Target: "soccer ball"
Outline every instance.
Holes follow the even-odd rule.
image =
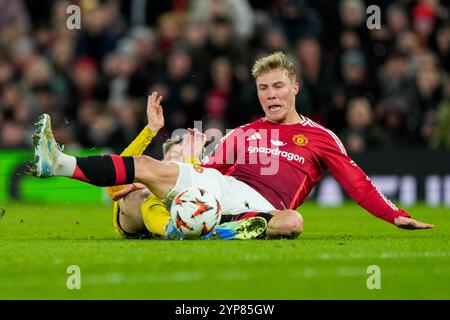
[[[212,231],[220,222],[222,212],[221,207],[217,199],[211,194],[202,188],[196,187],[192,187],[180,192],[174,199],[171,205],[170,210],[171,218],[178,231],[182,233],[185,238],[197,238],[206,235]]]

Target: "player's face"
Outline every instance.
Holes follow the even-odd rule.
[[[269,121],[282,124],[297,123],[298,121],[298,115],[295,108],[295,96],[298,92],[299,88],[298,82],[292,83],[286,70],[278,68],[262,74],[257,77],[256,81],[258,96],[260,102],[265,113],[266,119]]]
[[[164,156],[164,160],[168,161],[183,162],[182,147],[182,145],[180,144],[175,144],[173,145],[172,145]]]
[[[130,216],[138,216],[140,215],[141,205],[151,194],[148,189],[141,189],[143,190],[139,190],[131,192],[121,199],[119,201],[119,207],[122,213],[124,213]]]
[[[121,199],[119,200],[120,218],[120,224],[122,229],[127,232],[132,233],[136,233],[140,231],[145,228],[141,212],[141,205],[151,194],[148,189],[144,189],[131,192]]]

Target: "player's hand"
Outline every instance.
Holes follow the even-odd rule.
[[[158,92],[154,91],[151,95],[148,96],[147,107],[147,121],[148,119],[147,127],[154,132],[158,132],[164,125],[163,109],[160,104],[163,97],[158,95]]]
[[[394,219],[394,224],[398,227],[404,229],[429,229],[434,227],[434,225],[425,223],[409,218],[402,216],[398,217]]]
[[[118,201],[130,193],[134,191],[141,190],[146,188],[146,186],[140,183],[132,183],[120,191],[115,194],[112,198],[113,201]]]
[[[205,144],[207,140],[206,135],[196,129],[188,128],[188,132],[183,136],[183,140],[182,144],[183,150],[183,159],[194,157],[200,158]]]

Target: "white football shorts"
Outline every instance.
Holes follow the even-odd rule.
[[[179,166],[180,172],[174,190],[181,192],[181,191],[190,187],[199,187],[204,189],[214,195],[220,203],[224,214],[237,214],[250,211],[265,212],[276,210],[272,204],[268,201],[258,192],[243,182],[238,180],[233,177],[223,175],[218,170],[210,168],[205,168],[189,164],[172,162]]]

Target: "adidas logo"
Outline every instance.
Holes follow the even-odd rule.
[[[245,140],[249,141],[252,141],[260,139],[262,139],[261,135],[259,133],[255,133],[253,134]]]
[[[279,147],[279,146],[283,146],[287,144],[287,143],[277,140],[272,140],[272,139],[270,140],[272,144]]]

